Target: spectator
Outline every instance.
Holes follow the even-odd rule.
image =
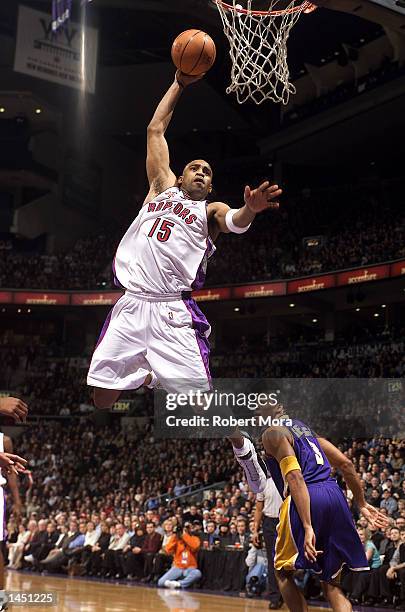
[[[374,605],[377,601],[382,604],[390,606],[393,602],[393,596],[391,578],[391,568],[397,565],[400,560],[400,553],[399,549],[401,544],[400,533],[396,527],[392,527],[389,531],[389,542],[385,550],[383,565],[371,576],[368,592],[369,597],[366,602],[366,605]]]
[[[17,539],[15,543],[11,543],[7,542],[6,546],[8,550],[8,561],[9,559],[8,567],[11,569],[20,569],[25,545],[27,544],[30,534],[30,530],[26,529],[23,523],[20,523],[18,530],[18,535]]]
[[[79,527],[77,520],[71,520],[69,526],[69,530],[55,544],[55,548],[51,550],[47,557],[40,562],[40,564],[44,570],[54,571],[58,571],[67,566],[69,558],[68,554],[68,550],[72,551],[73,547],[68,547],[73,543],[80,543],[80,541],[84,542],[84,534],[80,534]]]
[[[396,512],[397,508],[397,503],[395,499],[392,495],[390,490],[386,488],[383,492],[382,496],[382,500],[380,504],[380,508],[386,510],[389,516],[391,516]]]
[[[46,547],[48,539],[47,528],[47,520],[41,519],[38,523],[38,529],[29,540],[26,546],[24,561],[27,563],[36,565],[38,561],[42,560],[47,554],[42,555],[45,547]]]
[[[372,571],[377,570],[382,566],[379,553],[371,539],[371,535],[367,528],[362,527],[357,530],[365,551],[370,570],[368,571],[360,572],[354,576],[351,574],[346,574],[345,578],[347,577],[351,583],[351,588],[347,589],[351,591],[351,595],[350,599],[354,605],[361,604],[363,598],[366,594],[368,590],[371,578]]]
[[[109,545],[111,537],[110,533],[110,529],[106,521],[102,521],[100,524],[100,534],[96,544],[91,547],[91,554],[90,559],[88,563],[88,576],[101,576],[102,562]]]
[[[105,553],[102,566],[103,564],[104,577],[109,578],[114,576],[117,578],[122,578],[122,558],[123,552],[130,539],[130,535],[126,530],[123,524],[119,523],[113,531],[108,548]]]
[[[143,582],[150,582],[152,579],[154,558],[160,549],[161,548],[162,538],[160,534],[156,532],[155,526],[153,522],[148,522],[146,525],[146,535],[141,547],[141,552],[143,559],[143,572],[144,576],[142,579]]]
[[[201,573],[197,566],[197,559],[196,555],[200,547],[201,543],[199,538],[191,534],[191,527],[190,523],[185,523],[182,533],[180,530],[171,536],[166,546],[166,552],[174,557],[172,568],[161,577],[158,582],[158,587],[177,588],[187,589],[201,578]]]
[[[261,534],[252,544],[251,544],[245,561],[248,568],[248,573],[246,577],[246,590],[249,596],[260,595],[265,588],[266,584],[268,563],[264,540]]]
[[[238,518],[236,524],[236,534],[231,537],[232,545],[236,547],[241,548],[247,551],[249,547],[249,534],[247,531],[247,526],[245,518]]]

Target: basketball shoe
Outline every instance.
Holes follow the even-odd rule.
[[[249,435],[245,432],[240,432],[244,439],[244,443],[241,449],[233,446],[233,449],[236,459],[243,469],[250,489],[254,493],[264,492],[268,475],[267,466],[261,457],[257,455],[256,449]]]

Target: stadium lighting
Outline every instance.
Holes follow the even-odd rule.
[[[356,310],[356,312],[360,312],[360,308],[358,307],[354,310]]]
[[[0,107],[0,113],[5,113],[6,109],[4,107]]]
[[[376,317],[376,318],[380,316],[379,313],[374,313],[374,317]]]
[[[240,310],[240,308],[239,307],[235,307],[234,310],[234,312],[239,312]]]
[[[386,304],[382,304],[381,307],[382,308],[386,308]]]
[[[294,308],[295,307],[295,303],[290,303],[289,306],[290,308]],[[405,292],[405,289],[404,290]]]
[[[42,109],[40,108],[36,108],[35,111],[36,114],[38,115],[42,113]]]
[[[312,321],[313,323],[317,323],[318,321],[318,319],[317,318],[313,318]]]

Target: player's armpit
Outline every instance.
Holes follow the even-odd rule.
[[[207,208],[207,217],[208,223],[210,230],[210,236],[215,240],[218,236],[219,233],[231,233],[227,226],[225,218],[227,213],[230,208],[227,204],[220,202],[215,202],[209,204]]]

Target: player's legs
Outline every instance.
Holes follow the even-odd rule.
[[[342,590],[339,585],[333,583],[329,583],[322,581],[321,583],[325,598],[329,601],[331,607],[334,612],[352,612],[353,608],[351,603],[345,596]]]
[[[122,392],[123,391],[119,391],[110,389],[96,388],[96,386],[93,390],[93,399],[94,403],[97,408],[102,410],[111,408],[114,404],[119,398]],[[151,384],[153,376],[150,372],[146,377],[142,384],[142,386],[148,387]]]
[[[279,570],[281,571],[276,571],[276,576],[281,594],[285,603],[290,611],[291,612],[307,612],[308,608],[306,600],[296,584],[293,577],[294,573],[289,571]]]
[[[264,491],[268,475],[265,463],[257,453],[254,445],[247,433],[236,430],[234,434],[228,438],[232,445],[234,453],[236,459],[243,469],[250,489],[252,492],[256,493]]]

